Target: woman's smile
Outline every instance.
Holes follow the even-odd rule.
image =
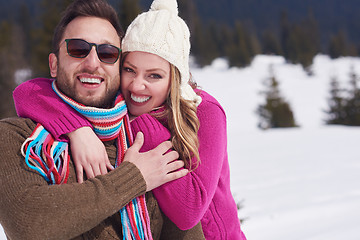
[[[149,96],[140,96],[133,93],[131,93],[131,100],[132,100],[137,103],[144,103],[148,101],[151,97]]]

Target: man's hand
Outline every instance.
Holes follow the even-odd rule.
[[[70,140],[70,146],[75,166],[78,183],[83,183],[83,175],[85,170],[86,175],[88,179],[92,178],[98,175],[102,175],[113,169],[113,167],[110,162],[104,145],[90,127],[83,127],[67,134]]]
[[[141,153],[139,152],[142,146],[144,141],[144,137],[142,133],[138,132],[135,139],[134,143],[127,151],[124,158],[124,161],[129,161],[136,165],[141,172],[146,182],[146,191],[150,191],[155,188],[163,184],[176,179],[180,178],[184,176],[188,173],[188,170],[183,168],[185,162],[178,160],[179,154],[175,151],[171,150],[172,146],[171,141],[166,141],[162,143],[154,149],[147,152]]]

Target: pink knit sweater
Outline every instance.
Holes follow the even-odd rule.
[[[181,229],[189,229],[201,222],[206,239],[217,239],[242,240],[246,239],[240,228],[240,224],[237,214],[237,207],[230,190],[230,180],[227,150],[226,119],[225,112],[217,101],[212,96],[201,90],[202,103],[198,106],[197,113],[200,123],[200,128],[198,134],[200,144],[199,151],[201,162],[198,168],[184,177],[174,181],[164,184],[153,191],[162,211]],[[64,140],[64,134],[83,126],[92,126],[87,121],[59,98],[51,88],[51,81],[47,79],[35,79],[26,82],[16,88],[13,95],[18,116],[30,118],[40,123],[58,139]],[[166,127],[166,121],[161,123],[147,113],[130,122],[133,133],[140,131],[144,133],[145,141],[141,151],[146,151],[155,147],[160,143],[170,138],[170,134]]]

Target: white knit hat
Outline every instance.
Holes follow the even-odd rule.
[[[184,99],[194,101],[198,105],[201,101],[201,97],[197,95],[188,83],[190,76],[189,64],[190,46],[190,33],[187,25],[178,15],[178,6],[176,0],[154,0],[149,11],[141,14],[130,24],[122,41],[122,51],[124,52],[139,51],[151,53],[161,57],[177,67],[181,75],[181,85],[180,87],[181,95]]]

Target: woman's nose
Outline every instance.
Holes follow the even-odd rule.
[[[140,76],[136,76],[133,80],[132,85],[132,90],[133,92],[137,91],[141,91],[145,89],[145,83],[144,79]]]

